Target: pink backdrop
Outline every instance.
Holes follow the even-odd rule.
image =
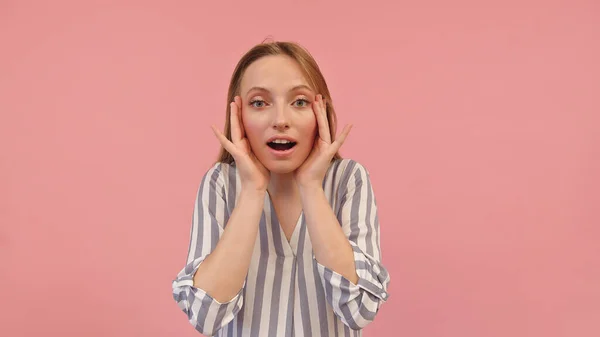
[[[342,151],[370,169],[380,209],[383,257],[392,277],[391,298],[364,335],[425,337],[534,336],[600,336],[600,6],[597,1],[373,1],[352,5],[347,1],[275,1],[267,2],[146,1],[5,1],[0,2],[0,328],[2,336],[145,336],[198,336],[171,298],[171,281],[185,261],[193,201],[202,175],[215,158],[218,144],[208,125],[223,125],[227,83],[234,65],[243,52],[266,37],[297,41],[309,48],[325,71],[341,122],[356,124]]]

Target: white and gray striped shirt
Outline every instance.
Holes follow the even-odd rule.
[[[239,194],[240,179],[234,164],[217,163],[205,174],[199,187],[194,209],[189,250],[186,264],[172,284],[174,298],[196,330],[206,335],[241,337],[282,336],[361,336],[361,329],[373,320],[382,303],[388,299],[389,274],[381,263],[379,224],[375,199],[367,170],[357,162],[349,159],[342,159],[332,162],[323,183],[326,196],[353,248],[359,282],[355,285],[341,275],[317,262],[314,256],[303,213],[301,213],[290,240],[286,239],[267,194],[252,259],[244,285],[238,294],[228,303],[219,303],[207,293],[193,285],[193,276],[199,265],[215,247],[234,208]]]

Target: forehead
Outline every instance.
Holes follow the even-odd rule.
[[[281,55],[263,57],[252,63],[246,70],[242,78],[240,90],[244,93],[252,87],[262,87],[274,92],[283,92],[295,86],[302,85],[310,86],[301,69],[298,63],[290,57]]]

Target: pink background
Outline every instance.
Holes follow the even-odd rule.
[[[217,154],[218,144],[208,126],[212,123],[223,126],[227,84],[236,61],[250,47],[268,37],[301,42],[313,53],[327,77],[342,125],[350,121],[355,124],[342,153],[363,163],[370,170],[380,209],[383,257],[392,277],[391,296],[364,336],[514,336],[600,337],[600,4],[596,1],[368,1],[353,5],[346,1],[209,2],[205,1],[4,1],[0,3],[0,328],[2,336],[198,336],[171,298],[171,281],[185,262],[193,202],[200,179]]]

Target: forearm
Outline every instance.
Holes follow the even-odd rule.
[[[321,186],[316,184],[309,186],[301,186],[300,191],[303,207],[304,214],[306,221],[316,260],[324,266],[340,274],[349,280],[355,285],[358,281],[352,247],[342,229],[329,203]]]
[[[222,303],[230,301],[242,288],[251,260],[260,220],[264,204],[264,192],[258,191],[249,191],[241,190],[239,199],[215,248],[200,265],[194,277],[194,285],[204,290],[215,299]]]

